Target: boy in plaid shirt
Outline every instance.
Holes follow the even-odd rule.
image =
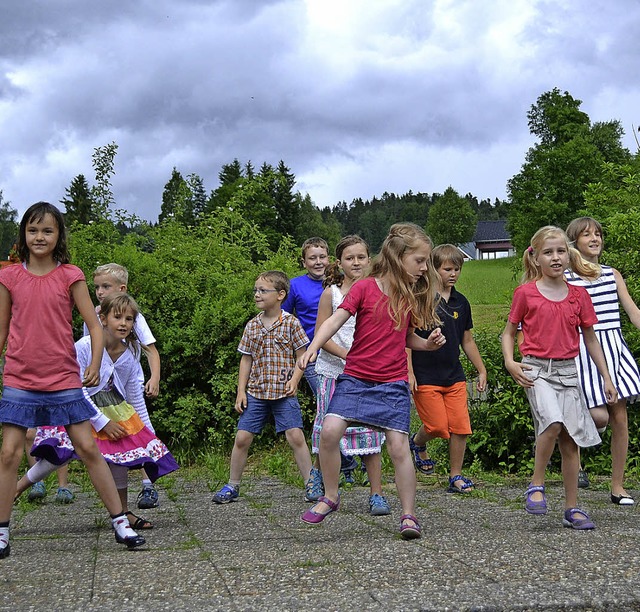
[[[240,414],[237,432],[231,456],[229,482],[213,496],[213,502],[220,504],[232,502],[238,498],[240,481],[247,461],[249,447],[255,435],[261,433],[270,416],[274,416],[277,433],[284,432],[304,481],[308,482],[312,465],[310,454],[302,428],[302,418],[301,409],[296,397],[297,387],[304,372],[295,366],[297,358],[303,354],[309,341],[298,319],[280,308],[289,291],[289,281],[286,275],[279,271],[268,271],[258,276],[253,291],[254,299],[258,309],[262,311],[246,325],[238,350],[242,355],[239,372],[238,390],[234,409]]]

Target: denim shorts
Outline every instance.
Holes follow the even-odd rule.
[[[301,410],[298,400],[294,397],[284,397],[277,399],[258,399],[247,393],[247,405],[240,417],[238,424],[238,429],[254,434],[260,434],[272,414],[273,416],[277,433],[296,428],[302,429],[303,425]]]

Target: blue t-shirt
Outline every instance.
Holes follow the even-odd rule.
[[[315,280],[305,273],[304,275],[293,278],[290,282],[290,290],[285,300],[282,305],[283,310],[295,315],[299,320],[311,343],[313,339],[317,316],[318,306],[323,290],[323,279]]]
[[[450,297],[448,302],[442,299],[438,305],[437,312],[442,322],[441,329],[446,339],[446,343],[439,349],[435,351],[412,351],[412,364],[416,380],[418,385],[450,386],[466,379],[460,359],[460,348],[465,331],[473,328],[470,304],[467,299],[452,286]],[[428,337],[432,330],[416,330],[416,333],[422,337]]]

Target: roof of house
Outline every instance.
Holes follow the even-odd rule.
[[[506,220],[496,220],[492,221],[479,221],[477,224],[476,231],[472,239],[474,243],[499,241],[501,242],[510,241],[510,235],[506,228]]]

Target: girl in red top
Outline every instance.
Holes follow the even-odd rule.
[[[580,328],[586,346],[603,379],[607,403],[615,402],[617,393],[609,375],[602,350],[593,329],[597,319],[591,300],[585,289],[566,284],[563,272],[570,266],[588,277],[592,272],[577,251],[571,248],[564,232],[557,227],[547,226],[537,231],[523,257],[523,283],[516,289],[502,340],[502,350],[506,367],[517,383],[525,388],[531,407],[536,437],[534,472],[531,483],[526,492],[525,510],[531,514],[547,514],[544,482],[545,470],[557,441],[562,458],[562,469],[565,497],[564,527],[578,529],[595,529],[587,513],[577,507],[577,480],[579,465],[578,447],[594,446],[601,440],[587,409],[579,385],[575,361],[579,350]],[[519,323],[524,335],[518,349],[523,356],[521,363],[514,360],[514,343]]]
[[[320,326],[307,350],[297,363],[302,370],[315,358],[317,350],[325,344],[351,316],[357,315],[353,345],[347,354],[344,372],[337,379],[335,390],[324,419],[320,440],[320,459],[326,494],[300,518],[307,523],[317,524],[339,507],[340,440],[349,424],[364,424],[383,430],[386,436],[387,448],[395,469],[395,480],[403,512],[400,528],[401,536],[406,539],[421,537],[421,529],[415,511],[416,480],[408,443],[410,412],[410,397],[405,346],[417,350],[437,350],[445,341],[438,327],[426,340],[414,334],[414,328],[430,328],[439,322],[435,312],[437,280],[430,264],[431,241],[421,228],[413,224],[401,223],[392,226],[368,277],[355,282],[335,313]]]
[[[8,339],[3,378],[3,389],[0,404],[0,421],[2,425],[2,446],[0,450],[0,560],[10,555],[9,534],[9,521],[16,489],[16,477],[24,446],[27,428],[48,425],[65,426],[78,455],[82,458],[97,491],[111,515],[117,541],[131,548],[146,543],[130,527],[109,469],[94,440],[89,420],[96,412],[83,394],[82,387],[98,385],[103,343],[101,326],[95,314],[82,270],[69,264],[64,221],[60,211],[51,204],[40,202],[26,210],[20,224],[18,248],[21,263],[0,270],[0,353]],[[90,330],[93,359],[81,378],[72,335],[72,311],[74,302]]]

